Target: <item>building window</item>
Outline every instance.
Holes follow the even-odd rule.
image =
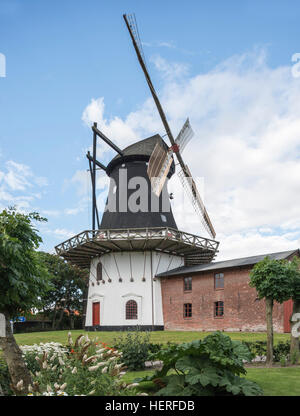
[[[100,261],[97,265],[97,281],[101,281],[103,279],[102,276],[102,264]]]
[[[126,320],[129,319],[134,319],[134,320],[138,319],[137,302],[133,300],[128,300],[126,304]]]
[[[224,302],[222,301],[217,301],[219,302],[215,302],[215,306],[214,311],[215,317],[223,317],[224,315]]]
[[[215,274],[215,289],[224,289],[224,274],[222,273],[217,273],[219,274]]]
[[[184,291],[191,291],[192,289],[192,277],[185,277],[184,280]]]
[[[184,314],[184,318],[188,318],[192,317],[192,304],[188,303],[186,304],[184,304],[184,311],[183,309]]]

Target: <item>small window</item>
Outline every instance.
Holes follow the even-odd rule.
[[[138,319],[137,302],[133,300],[129,300],[126,304],[126,319],[134,319],[134,320]]]
[[[215,289],[224,289],[224,274],[222,273],[217,273],[219,274],[215,274]]]
[[[184,304],[184,311],[183,309],[184,314],[184,318],[187,318],[192,317],[192,304],[188,303],[186,304]]]
[[[217,301],[219,302],[215,302],[215,312],[214,310],[215,317],[223,317],[224,315],[224,302],[222,301]]]
[[[100,261],[97,265],[97,281],[101,281],[103,279],[102,276],[102,264]]]
[[[192,277],[185,277],[184,280],[184,291],[191,291],[192,289]]]

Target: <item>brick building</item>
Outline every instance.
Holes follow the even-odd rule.
[[[254,265],[263,259],[266,255],[255,256],[224,261],[215,262],[188,267],[182,266],[157,275],[161,282],[164,328],[168,330],[196,330],[211,331],[215,330],[236,331],[266,331],[265,304],[264,300],[259,300],[255,289],[249,286],[250,278],[249,274]],[[273,322],[275,332],[290,332],[289,320],[292,310],[292,300],[280,304],[274,303]],[[300,254],[299,249],[295,250],[268,254],[271,259],[291,259]]]

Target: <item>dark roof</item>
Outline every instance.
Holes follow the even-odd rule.
[[[168,149],[168,145],[164,141],[159,134],[150,137],[139,141],[129,146],[122,150],[123,155],[117,154],[109,163],[106,171],[109,176],[111,172],[117,165],[130,161],[135,161],[135,160],[148,162],[151,155],[157,143],[161,144],[163,148]],[[171,175],[170,176],[174,173],[175,165],[173,161],[170,171]]]
[[[184,266],[180,267],[158,274],[157,277],[164,277],[171,276],[180,275],[188,273],[192,273],[208,271],[229,268],[239,267],[244,266],[253,265],[264,259],[267,256],[275,260],[280,260],[285,259],[291,256],[292,254],[297,253],[299,254],[299,249],[281,252],[266,254],[253,256],[228,260],[203,264],[192,266]]]

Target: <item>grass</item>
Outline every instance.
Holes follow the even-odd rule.
[[[203,338],[213,332],[182,331],[155,331],[150,333],[150,341],[154,343],[167,343],[168,341],[181,343]],[[15,334],[15,338],[19,345],[30,345],[43,342],[43,343],[51,341],[63,343],[67,342],[67,335],[69,331],[65,329],[65,331],[33,332],[31,333]],[[88,334],[90,338],[94,338],[98,337],[99,340],[108,344],[108,345],[112,344],[114,339],[120,335],[120,332],[106,332],[102,331],[88,332],[81,330],[72,330],[71,333],[74,340],[80,333]],[[225,332],[233,339],[243,341],[266,341],[267,337],[266,333],[234,332]],[[290,339],[290,334],[274,334],[274,340],[275,344],[281,341],[285,341]]]

